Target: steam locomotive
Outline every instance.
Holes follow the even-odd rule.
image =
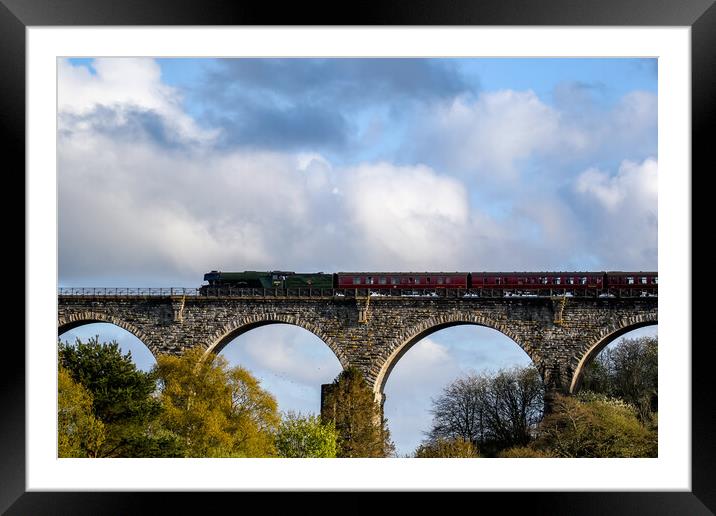
[[[287,291],[302,289],[321,291],[334,288],[341,295],[350,294],[393,295],[445,295],[446,291],[464,291],[464,296],[540,296],[563,295],[586,296],[656,296],[658,292],[658,272],[625,272],[621,271],[579,272],[374,272],[300,273],[285,271],[262,271],[222,272],[214,270],[203,276],[208,284],[200,286],[200,295],[223,295],[253,289],[269,289]]]

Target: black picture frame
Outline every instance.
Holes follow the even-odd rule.
[[[6,170],[6,176],[25,169],[25,29],[30,26],[181,25],[436,25],[663,26],[691,26],[692,60],[692,168],[704,174],[714,170],[712,134],[716,112],[716,0],[556,0],[527,2],[523,0],[454,0],[450,2],[435,0],[388,1],[354,4],[352,9],[338,2],[328,6],[289,3],[278,8],[274,4],[211,1],[127,0],[0,0],[0,128],[5,146],[4,162],[17,164]],[[25,350],[8,339],[4,350],[5,364],[0,380],[3,414],[0,420],[0,510],[12,514],[130,514],[148,512],[156,502],[162,503],[162,512],[186,513],[210,499],[212,507],[219,507],[231,496],[247,497],[247,493],[227,493],[25,492]],[[716,419],[712,395],[709,339],[692,345],[692,490],[688,492],[578,492],[480,493],[483,505],[485,496],[513,509],[520,505],[535,514],[712,514],[716,508],[715,453]],[[693,322],[709,308],[691,301]],[[692,249],[692,271],[704,270],[697,261]],[[25,277],[32,273],[25,268]]]

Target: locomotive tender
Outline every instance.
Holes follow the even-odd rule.
[[[658,273],[654,271],[646,272],[603,271],[595,272],[582,271],[574,272],[376,272],[298,273],[286,271],[258,271],[228,272],[212,271],[204,275],[204,280],[209,283],[200,287],[200,295],[225,295],[234,292],[241,293],[258,289],[280,291],[324,291],[332,288],[338,295],[363,294],[400,296],[423,295],[445,295],[448,290],[461,293],[465,296],[505,297],[516,296],[549,296],[553,295],[607,297],[657,296],[658,292]]]

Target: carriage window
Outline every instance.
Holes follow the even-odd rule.
[[[427,283],[430,283],[431,281],[430,277],[427,277],[426,280]]]
[[[652,283],[654,284],[658,284],[658,276],[657,278],[656,276],[652,278]]]
[[[547,277],[543,277],[541,278],[540,279],[542,284],[546,284],[548,283],[548,279]]]
[[[382,277],[379,279],[379,283],[383,285],[387,284],[387,279],[386,277]]]
[[[437,279],[437,283],[440,285],[444,284],[444,278],[442,277],[438,277]]]
[[[409,283],[414,283],[414,278],[410,277],[411,278],[408,278]]]
[[[391,277],[391,284],[395,285],[399,283],[399,279],[396,277]]]
[[[574,284],[574,279],[573,277],[569,277],[568,279],[567,277],[566,283],[572,285]]]
[[[640,284],[647,284],[647,278],[645,277],[640,277]]]
[[[452,283],[451,282],[451,278],[450,277],[446,277],[445,279],[445,283],[448,284]]]
[[[581,277],[580,280],[580,284],[582,285],[586,285],[587,283],[587,277]]]
[[[367,277],[367,284],[373,284],[374,282],[373,277]]]
[[[558,285],[561,284],[561,279],[560,277],[556,277],[554,280],[554,283]]]
[[[627,284],[631,285],[634,284],[634,277],[627,277],[626,280],[627,280]]]
[[[361,278],[359,277],[354,277],[353,280],[353,284],[356,285],[360,284],[361,282]]]

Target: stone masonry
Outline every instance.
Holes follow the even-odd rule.
[[[377,399],[382,400],[385,384],[395,364],[420,339],[443,328],[463,324],[476,324],[492,328],[510,337],[528,354],[541,374],[548,392],[576,392],[583,368],[605,346],[623,333],[639,327],[657,323],[657,298],[599,299],[571,298],[479,298],[333,297],[255,298],[183,296],[146,297],[138,296],[77,297],[60,295],[58,299],[58,330],[60,334],[75,327],[94,322],[108,322],[124,328],[139,338],[155,356],[164,353],[181,354],[185,349],[200,346],[208,353],[217,353],[238,335],[262,325],[280,323],[296,325],[318,335],[335,354],[343,367],[356,366],[362,370],[373,387]]]

